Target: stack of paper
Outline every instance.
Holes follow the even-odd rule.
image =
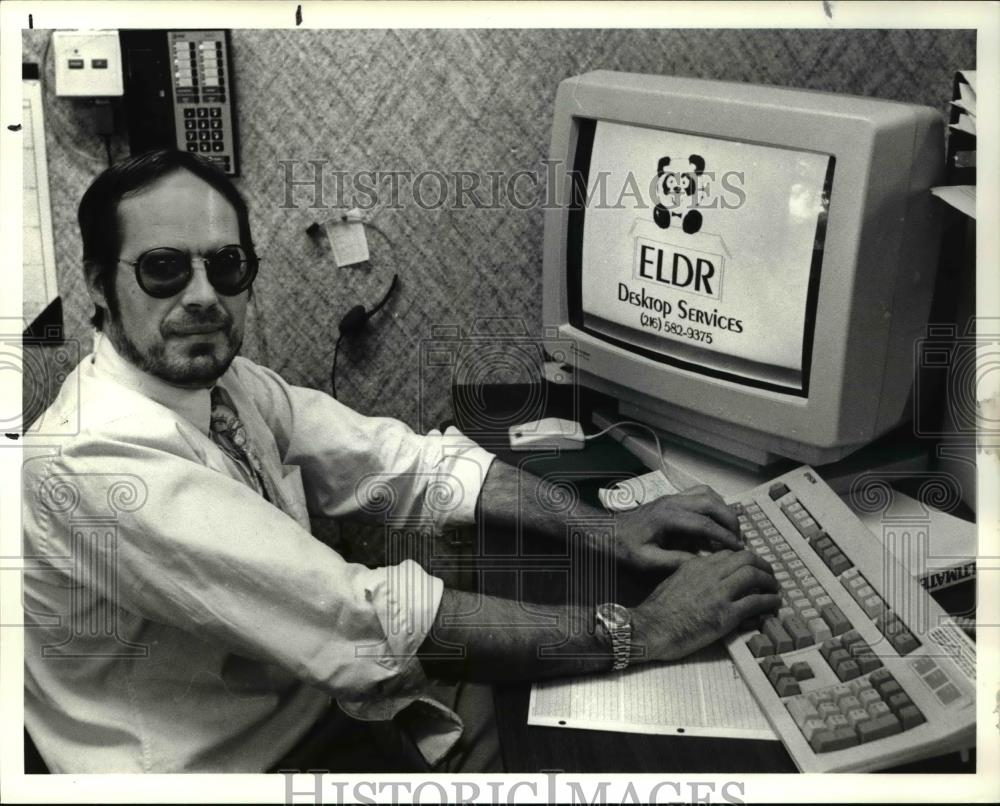
[[[957,74],[955,84],[955,96],[951,102],[954,109],[952,115],[953,121],[949,126],[951,136],[948,150],[949,170],[967,181],[966,177],[975,171],[975,142],[967,137],[975,137],[977,132],[977,111],[976,70],[964,70]],[[976,188],[974,184],[956,185],[933,187],[931,192],[951,206],[973,219],[976,217]]]
[[[976,71],[959,71],[961,79],[958,84],[959,96],[950,102],[960,111],[957,122],[950,124],[952,130],[965,132],[976,136]]]

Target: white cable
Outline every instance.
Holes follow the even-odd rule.
[[[635,421],[619,421],[594,434],[584,436],[585,441],[594,439],[604,435],[616,428],[623,426],[637,426],[646,430],[652,435],[656,445],[660,466],[661,473],[669,480],[666,463],[664,459],[659,437],[657,432],[649,426],[643,423]]]

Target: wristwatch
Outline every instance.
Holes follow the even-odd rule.
[[[596,622],[610,637],[614,663],[612,668],[616,671],[624,670],[629,665],[632,632],[631,615],[628,609],[621,605],[614,603],[605,603],[598,606],[596,610]]]

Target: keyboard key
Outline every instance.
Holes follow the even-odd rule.
[[[777,656],[771,656],[769,657],[765,657],[760,663],[760,667],[766,676],[772,669],[777,666],[783,666],[785,665],[782,658]]]
[[[960,693],[952,683],[948,683],[934,692],[943,705],[948,705],[960,697]]]
[[[858,664],[861,674],[866,674],[880,668],[882,664],[881,660],[870,651],[863,654],[858,654],[854,656],[854,660]]]
[[[762,627],[762,631],[773,643],[775,647],[775,651],[780,654],[791,650],[794,645],[791,637],[784,629],[776,618],[769,617],[764,620]]]
[[[795,722],[801,729],[805,724],[808,719],[814,719],[820,717],[815,705],[806,698],[799,698],[786,703],[787,709]]]
[[[869,618],[876,619],[883,609],[883,600],[877,595],[873,595],[860,602],[863,610]]]
[[[893,693],[889,696],[884,698],[884,700],[894,714],[898,714],[901,709],[913,703],[906,693],[901,690]]]
[[[817,731],[809,742],[814,752],[818,753],[829,752],[856,745],[859,739],[854,731],[849,726],[835,730]]]
[[[748,640],[747,645],[749,650],[754,657],[761,657],[774,654],[775,650],[774,643],[767,636],[757,633]]]
[[[834,604],[832,598],[825,594],[821,596],[818,596],[814,601],[813,599],[814,606],[822,612],[823,608]]]
[[[831,571],[837,577],[852,566],[852,562],[841,552],[838,552],[830,558],[827,564]]]
[[[888,680],[894,680],[894,678],[888,670],[881,670],[870,675],[869,680],[870,684],[874,687],[878,687],[879,683]]]
[[[861,673],[860,668],[856,661],[852,660],[844,660],[834,668],[835,673],[841,681],[848,681],[858,677]]]
[[[851,629],[846,632],[840,637],[842,643],[845,648],[849,649],[856,644],[863,643],[863,640],[857,630]]]
[[[857,697],[863,707],[868,708],[872,703],[881,702],[881,698],[877,691],[873,689],[867,689],[860,692]]]
[[[927,684],[933,689],[935,689],[944,684],[948,679],[942,671],[935,667],[934,671],[927,675],[924,679]]]
[[[876,688],[883,700],[887,702],[895,694],[902,692],[902,688],[897,681],[893,680],[882,683]]]
[[[831,638],[832,634],[826,622],[821,618],[817,617],[809,620],[807,624],[817,643],[825,641]]]
[[[856,694],[850,686],[846,684],[838,684],[831,689],[833,700],[837,705],[839,709],[843,710],[841,704],[842,701],[848,698],[857,696]]]
[[[801,694],[801,689],[794,677],[784,676],[779,679],[775,685],[775,690],[779,697],[784,697]]]
[[[856,710],[861,708],[861,703],[857,695],[851,694],[853,695],[845,696],[838,701],[838,705],[842,713],[845,713],[852,710]]]
[[[790,492],[790,491],[787,485],[781,482],[777,482],[769,488],[769,495],[772,500],[777,500]]]
[[[795,616],[791,616],[782,620],[782,624],[785,630],[792,640],[794,645],[794,649],[798,649],[810,646],[814,643],[814,639],[805,623],[799,618]]]
[[[896,715],[901,722],[902,730],[905,731],[917,726],[926,721],[923,715],[916,706],[911,704],[902,708]]]
[[[892,637],[890,640],[896,650],[902,657],[919,648],[920,643],[909,631],[905,630]]]
[[[800,661],[792,664],[790,668],[793,676],[800,681],[814,678],[814,673],[810,665],[804,661]]]
[[[822,533],[809,542],[816,551],[821,553],[826,550],[836,546],[826,533]]]
[[[852,566],[841,577],[841,581],[845,588],[856,597],[856,592],[862,588],[868,586],[864,577],[858,575],[850,576],[851,573],[858,570]]]
[[[892,713],[874,716],[870,720],[860,723],[857,727],[857,735],[862,743],[871,741],[901,732],[902,728],[899,720]]]
[[[850,657],[849,653],[839,645],[829,653],[827,660],[831,668],[834,669],[842,663],[848,661]]]
[[[840,608],[833,604],[828,605],[820,608],[821,615],[829,626],[833,635],[839,635],[850,629],[850,623],[844,615]]]
[[[871,703],[867,707],[868,712],[873,719],[887,715],[891,715],[891,711],[888,706],[880,699],[879,701]]]
[[[826,719],[827,726],[832,730],[843,727],[847,727],[849,723],[845,715],[840,713],[829,716]]]
[[[779,680],[790,675],[790,671],[784,663],[779,664],[774,666],[767,672],[767,676],[773,687],[776,686]]]
[[[825,719],[826,718],[833,715],[840,715],[840,709],[835,703],[823,701],[817,704],[817,709],[820,716]]]
[[[813,736],[820,732],[827,732],[828,730],[824,719],[818,718],[809,718],[801,727],[802,732],[807,741],[812,741]]]
[[[863,708],[857,708],[849,711],[846,716],[850,727],[856,729],[858,724],[871,718],[869,715]]]
[[[829,662],[831,654],[836,650],[843,649],[842,642],[838,639],[831,639],[823,642],[820,647],[820,654]]]

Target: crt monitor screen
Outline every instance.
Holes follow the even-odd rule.
[[[578,194],[585,186],[586,204],[577,204],[568,221],[569,311],[572,324],[598,337],[661,362],[751,386],[807,397],[815,313],[828,208],[834,180],[834,158],[827,154],[598,120],[579,119],[575,166]]]

